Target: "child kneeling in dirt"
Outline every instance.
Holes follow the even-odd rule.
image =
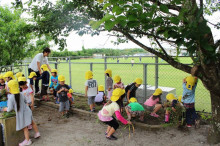
[[[118,129],[119,125],[117,121],[113,116],[114,113],[119,121],[120,120],[123,124],[133,124],[129,121],[125,120],[122,116],[120,112],[120,102],[121,94],[122,96],[125,92],[125,90],[123,89],[118,88],[114,90],[111,97],[111,100],[107,103],[104,106],[99,112],[98,114],[99,120],[103,122],[108,125],[107,130],[105,134],[107,139],[112,140],[117,140],[117,139],[114,135],[113,137],[114,132]]]
[[[142,121],[144,121],[144,107],[140,104],[137,102],[137,99],[132,97],[129,101],[130,102],[125,108],[128,118],[128,121],[132,120],[131,119],[131,117],[140,116],[139,120]]]
[[[99,91],[95,98],[95,102],[97,105],[101,105],[105,103],[106,103],[106,97],[104,91],[104,87],[105,86],[101,85],[98,87],[98,91]]]
[[[147,101],[143,104],[147,106],[147,110],[148,108],[151,112],[152,111],[150,115],[157,118],[158,116],[159,118],[159,115],[155,113],[158,111],[162,108],[161,97],[160,97],[162,94],[162,90],[159,88],[157,88],[151,97],[149,99],[145,100]]]
[[[62,75],[61,74],[58,78],[59,84],[56,89],[59,96],[59,100],[60,104],[59,111],[61,112],[62,116],[62,118],[69,118],[69,114],[68,113],[70,106],[67,94],[68,93],[70,88],[69,87],[66,83],[65,85],[65,77]]]

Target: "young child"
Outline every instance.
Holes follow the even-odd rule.
[[[195,111],[195,90],[197,86],[197,77],[191,76],[186,77],[183,81],[183,86],[182,84],[183,89],[183,93],[182,95],[183,99],[182,99],[184,107],[185,107],[186,111],[186,119],[187,127],[192,127],[193,122],[195,121],[195,126],[199,125],[199,122],[198,117]]]
[[[107,129],[105,134],[107,139],[112,140],[117,140],[117,138],[113,135],[116,130],[118,129],[119,125],[117,121],[113,116],[115,114],[118,120],[119,120],[124,124],[133,124],[129,121],[125,120],[122,116],[120,112],[120,108],[119,104],[121,95],[122,95],[126,92],[124,91],[126,90],[118,88],[113,91],[111,99],[108,103],[104,105],[102,109],[100,110],[98,114],[99,120],[103,122],[108,125]]]
[[[140,116],[139,120],[142,121],[144,121],[144,107],[140,104],[138,103],[136,98],[130,98],[130,99],[129,103],[130,102],[125,108],[128,118],[128,121],[132,120],[131,119],[131,117]]]
[[[2,75],[0,75],[0,91],[4,89],[5,89],[5,83],[4,76]]]
[[[29,76],[28,77],[27,81],[27,85],[30,86],[33,91],[34,91],[33,84],[34,86],[34,82],[33,81],[37,79],[37,74],[35,72],[31,72]]]
[[[70,108],[72,104],[74,104],[73,90],[74,89],[69,89],[69,92],[67,94],[70,105]]]
[[[113,85],[112,74],[112,70],[108,69],[106,69],[105,74],[107,77],[106,82],[107,94],[108,92],[107,97],[110,101],[111,95],[112,97]]]
[[[157,118],[158,116],[159,118],[159,115],[155,113],[158,111],[162,108],[161,97],[160,97],[162,94],[162,90],[159,88],[157,88],[151,97],[149,99],[145,100],[147,101],[143,104],[147,106],[147,110],[148,108],[151,112],[152,111],[150,115]]]
[[[131,97],[136,97],[136,91],[138,88],[142,83],[142,79],[140,78],[136,78],[135,82],[132,83],[126,86],[125,90],[127,98],[127,104],[129,104],[129,101]]]
[[[62,116],[62,118],[69,118],[69,114],[68,113],[70,106],[67,94],[68,93],[70,88],[69,87],[66,83],[65,85],[65,77],[62,75],[61,74],[58,78],[59,84],[56,89],[57,92],[59,96],[60,107],[59,108],[59,112],[61,112]]]
[[[124,85],[121,81],[121,77],[118,75],[117,74],[114,78],[114,83],[115,81],[114,88],[114,89],[119,88],[124,89]],[[123,103],[125,95],[124,93],[121,97],[121,101],[120,99],[121,103],[120,104],[121,110],[122,113],[124,105]]]
[[[51,76],[52,74],[51,78],[51,82],[49,87],[50,89],[50,91],[52,91],[54,98],[55,100],[56,98],[56,102],[54,103],[58,103],[58,99],[56,89],[58,85],[59,85],[58,80],[57,70],[56,69],[52,69],[51,72]]]
[[[97,105],[101,105],[105,103],[106,103],[106,97],[104,91],[104,86],[103,85],[99,85],[98,88],[98,93],[95,98],[95,102]]]
[[[85,83],[85,97],[88,97],[88,105],[90,106],[90,110],[91,112],[95,112],[95,98],[98,93],[98,86],[97,81],[93,79],[93,75],[92,71],[87,71],[85,76],[85,80],[86,78],[87,80]]]
[[[171,102],[171,110],[174,112],[176,112],[176,108],[177,102],[178,104],[177,98],[175,98],[174,94],[170,93],[166,95],[166,99],[170,104]],[[165,123],[169,123],[170,115],[170,110],[166,109],[165,118]]]
[[[8,82],[8,86],[11,94],[9,94],[8,101],[8,107],[3,110],[9,112],[15,109],[16,115],[16,131],[19,131],[23,129],[24,133],[25,139],[22,143],[19,144],[19,146],[31,145],[32,142],[30,138],[29,137],[29,132],[27,126],[31,124],[32,124],[33,128],[35,132],[34,138],[39,138],[40,136],[37,126],[33,120],[32,112],[29,107],[25,104],[25,98],[23,94],[24,93],[20,93],[19,88],[18,82],[16,80],[12,80]]]
[[[47,65],[45,64],[44,63],[41,67],[41,68],[43,71],[42,75],[38,78],[36,79],[38,80],[42,79],[41,95],[41,100],[49,101],[50,99],[49,100],[49,95],[47,93],[47,88],[48,90],[50,76]]]
[[[5,73],[4,77],[6,82],[5,83],[5,87],[7,94],[10,94],[9,89],[7,85],[10,80],[14,80],[15,79],[14,75],[12,71],[9,71]]]

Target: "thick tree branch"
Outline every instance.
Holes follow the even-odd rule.
[[[160,43],[155,37],[154,39],[158,45],[162,50],[164,53],[167,58],[168,56],[168,54],[167,53]]]
[[[219,41],[218,39],[214,45],[216,48],[220,47],[220,38]]]

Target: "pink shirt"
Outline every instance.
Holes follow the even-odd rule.
[[[114,88],[116,86],[119,86],[116,88],[120,87],[118,88],[124,88],[124,84],[121,82],[122,83],[117,84],[119,83],[114,84]]]
[[[156,103],[157,105],[157,103],[159,100],[159,98],[158,98],[154,100],[153,99],[153,95],[148,99],[147,99],[145,103],[144,104],[144,105],[149,106],[154,106]]]

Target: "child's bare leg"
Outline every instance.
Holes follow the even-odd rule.
[[[22,130],[24,130],[24,135],[26,140],[29,141],[29,132],[27,127],[26,127]]]
[[[169,114],[169,111],[167,109],[165,114]]]
[[[115,131],[115,130],[112,126],[111,128],[107,135],[109,138]]]
[[[128,118],[129,122],[131,119],[131,115],[128,110],[129,109],[125,108]]]
[[[161,107],[162,109],[162,104],[156,104],[155,107],[154,111],[151,113],[155,113],[160,110]]]
[[[93,104],[90,104],[90,109],[92,112],[93,108]]]
[[[108,126],[107,129],[106,133],[108,134],[110,130],[112,127]]]
[[[35,133],[39,132],[38,128],[35,122],[32,120],[32,126],[35,132]]]

